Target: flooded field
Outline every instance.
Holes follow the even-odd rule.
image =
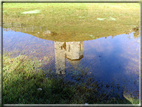
[[[134,37],[134,32],[133,32],[129,34],[125,34],[113,36],[104,37],[92,40],[76,41],[65,42],[45,40],[45,39],[38,38],[32,35],[20,32],[16,32],[12,30],[8,29],[4,29],[3,34],[3,52],[7,53],[11,52],[11,57],[15,57],[19,55],[26,55],[31,58],[35,58],[41,61],[42,64],[41,67],[44,71],[45,75],[47,71],[52,70],[58,74],[63,75],[67,75],[65,76],[69,78],[72,73],[74,73],[73,74],[85,69],[87,70],[87,75],[95,76],[94,77],[95,79],[99,79],[102,83],[111,85],[110,84],[114,83],[120,85],[124,92],[134,93],[132,94],[138,97],[139,83],[139,46],[140,41],[139,37]]]
[[[21,62],[17,65],[10,68],[9,66],[14,62],[14,58],[23,57],[29,59],[31,59],[33,64],[31,69],[37,73],[42,71],[44,75],[44,78],[55,77],[61,77],[65,81],[73,82],[79,86],[85,83],[85,87],[91,88],[95,86],[101,88],[95,91],[99,92],[95,95],[100,95],[102,89],[106,97],[100,97],[102,102],[106,98],[114,97],[115,94],[122,98],[129,100],[132,104],[131,98],[138,100],[139,98],[139,79],[140,67],[139,69],[140,61],[140,40],[138,22],[139,24],[138,12],[135,10],[138,10],[138,5],[135,6],[129,14],[128,12],[127,5],[123,5],[124,7],[122,11],[119,4],[114,6],[116,11],[108,11],[114,7],[112,5],[106,5],[86,4],[81,5],[77,3],[73,10],[72,8],[73,4],[69,4],[62,8],[60,7],[62,4],[58,5],[54,4],[44,4],[43,8],[38,5],[34,5],[40,8],[38,9],[29,10],[23,9],[19,4],[19,10],[16,10],[15,9],[14,5],[8,4],[6,5],[12,6],[8,9],[4,7],[3,15],[4,13],[3,28],[3,50],[4,60],[9,60],[4,56],[8,56],[11,58],[9,62],[4,62],[4,72],[11,70],[13,73],[19,67],[23,60],[20,59]],[[102,5],[106,10],[102,11],[101,8]],[[54,103],[53,99],[47,103]],[[78,103],[85,103],[82,100]],[[94,10],[94,8],[98,7],[98,10]],[[9,15],[9,11],[14,13],[10,14]],[[74,104],[79,102],[73,101]],[[132,5],[128,5],[130,9]],[[63,10],[66,6],[67,10]],[[14,9],[14,12],[10,10],[10,9]],[[23,66],[22,70],[26,69]],[[42,90],[42,87],[37,89]],[[24,4],[28,6],[30,4]],[[61,14],[58,18],[58,14]],[[3,87],[9,87],[6,85]],[[91,95],[88,95],[90,99]],[[12,19],[13,15],[15,18]],[[98,104],[99,100],[96,101]],[[37,21],[32,20],[36,19]],[[47,10],[43,9],[47,8]],[[102,12],[102,14],[98,13]],[[116,10],[119,9],[120,11]]]

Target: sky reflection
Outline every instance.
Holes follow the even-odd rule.
[[[65,74],[71,72],[73,71],[71,70],[78,70],[78,68],[88,68],[88,75],[94,75],[96,79],[98,79],[104,83],[110,83],[114,82],[122,87],[125,86],[124,90],[133,90],[133,92],[137,90],[138,90],[139,81],[139,47],[140,47],[139,43],[139,38],[134,38],[133,33],[127,34],[118,35],[113,37],[112,36],[104,37],[98,39],[85,41],[71,42],[63,42],[46,40],[35,37],[31,35],[19,32],[11,31],[3,31],[3,52],[11,52],[13,53],[13,57],[20,55],[19,54],[23,55],[27,55],[32,58],[32,57],[36,57],[39,60],[43,60],[43,64],[42,66],[46,74],[46,70],[50,68],[49,67],[57,73],[60,74]]]

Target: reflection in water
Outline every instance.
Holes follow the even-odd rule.
[[[53,68],[57,74],[65,74],[65,75],[73,73],[77,71],[76,69],[81,66],[83,69],[87,67],[91,69],[88,70],[88,75],[94,75],[95,79],[99,79],[100,80],[104,83],[110,83],[115,82],[115,84],[118,84],[123,87],[126,92],[131,92],[134,94],[139,88],[139,46],[140,48],[139,41],[139,37],[135,37],[134,33],[128,34],[117,35],[113,37],[111,36],[104,37],[97,39],[86,41],[67,42],[51,41],[43,39],[38,38],[34,36],[24,33],[11,31],[7,30],[9,31],[3,31],[3,49],[4,53],[7,52],[11,52],[17,56],[20,54],[23,55],[27,55],[31,57],[36,57],[38,60],[43,59],[41,62],[44,66],[41,67],[45,68],[45,74],[48,68],[49,69],[50,65],[52,65],[51,68]],[[20,52],[25,52],[23,53]],[[74,71],[72,72],[69,71]]]
[[[80,61],[83,57],[83,42],[56,42],[58,41],[54,42],[55,50],[55,59],[56,73],[61,74],[65,74],[65,57],[67,58],[71,65],[75,68],[77,68],[78,65]]]
[[[62,47],[64,44],[64,42],[56,42],[54,43],[55,49],[55,63],[56,69],[56,73],[61,74],[65,74],[65,51],[63,47]]]

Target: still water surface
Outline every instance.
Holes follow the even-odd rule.
[[[19,55],[27,55],[31,58],[36,58],[42,62],[42,66],[41,67],[44,71],[45,75],[47,73],[46,72],[49,68],[58,74],[62,75],[66,75],[67,78],[71,78],[67,75],[71,75],[71,73],[77,72],[82,69],[86,69],[88,71],[87,74],[88,75],[94,76],[95,79],[99,79],[103,84],[109,83],[110,84],[114,83],[120,85],[120,87],[123,87],[124,91],[129,93],[132,92],[134,96],[138,96],[139,84],[139,37],[134,37],[134,36],[133,32],[129,34],[125,34],[113,36],[104,37],[92,40],[76,41],[64,42],[47,40],[39,38],[36,37],[27,33],[17,32],[7,29],[3,29],[3,52],[11,52],[13,53],[13,57],[15,57]]]

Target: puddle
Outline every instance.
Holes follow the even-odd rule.
[[[11,52],[13,53],[13,57],[15,57],[19,55],[26,55],[30,57],[35,57],[39,60],[40,60],[42,64],[41,68],[43,69],[46,75],[49,68],[58,74],[66,75],[66,77],[71,78],[72,73],[73,74],[77,74],[79,75],[80,70],[87,70],[87,74],[85,75],[90,75],[101,81],[104,84],[112,84],[113,81],[115,84],[119,84],[122,89],[123,86],[123,91],[128,92],[128,93],[132,92],[134,96],[136,96],[135,91],[139,90],[139,81],[138,83],[139,77],[139,48],[140,46],[138,41],[140,40],[139,37],[134,37],[134,33],[103,37],[99,38],[94,38],[96,37],[92,35],[88,35],[93,39],[91,40],[86,40],[78,41],[75,39],[76,41],[70,41],[66,42],[62,41],[59,40],[63,38],[57,38],[55,42],[54,39],[50,40],[42,38],[44,36],[34,36],[30,34],[23,32],[19,32],[21,31],[16,32],[10,29],[3,29],[3,52]],[[34,34],[37,33],[37,35],[41,35],[41,34],[40,30],[38,34],[38,32],[34,32]]]
[[[97,18],[97,20],[101,21],[105,20],[109,20],[116,21],[116,18],[114,18],[110,16],[109,18]]]
[[[40,10],[30,10],[32,11],[27,11],[20,13],[23,14],[35,14],[40,13]]]

